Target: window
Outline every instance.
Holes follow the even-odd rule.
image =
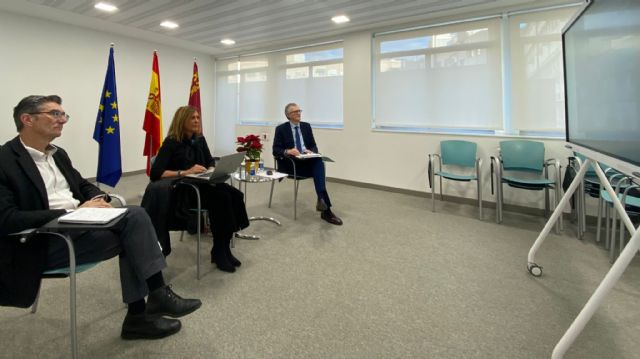
[[[494,130],[502,126],[500,35],[499,19],[492,19],[407,32],[377,36],[374,42],[375,70],[375,126],[381,128],[433,128]]]
[[[258,55],[246,56],[228,60],[218,61],[217,118],[223,119],[232,118],[235,123],[246,124],[277,124],[285,121],[284,106],[293,101],[305,110],[303,120],[321,126],[340,127],[343,121],[343,49],[339,43],[332,44],[272,52]]]
[[[562,65],[561,30],[578,7],[572,6],[563,8],[510,15],[503,22],[499,17],[401,32],[374,35],[373,47],[374,65],[374,127],[382,129],[476,133],[492,134],[496,133],[519,134],[535,133],[550,136],[564,136],[564,101]],[[506,33],[509,40],[505,43],[501,38]]]
[[[564,101],[564,84],[563,77],[561,31],[569,19],[575,12],[574,8],[525,14],[512,16],[509,20],[511,38],[512,100],[512,125],[514,130],[525,131],[559,132],[564,135],[565,122]]]

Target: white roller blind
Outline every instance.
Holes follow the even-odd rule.
[[[567,8],[511,16],[509,20],[511,45],[512,93],[512,122],[514,130],[527,131],[538,131],[563,132],[565,127],[564,110],[564,91],[561,34],[561,30],[577,9]]]
[[[375,127],[450,128],[490,130],[502,128],[502,96],[500,38],[500,24],[498,18],[385,35],[376,35],[374,41],[375,101]]]
[[[217,155],[229,153],[235,151],[235,146],[234,142],[235,136],[235,125],[238,115],[238,108],[237,104],[238,98],[238,91],[239,75],[237,69],[238,64],[236,60],[230,60],[228,61],[218,61],[216,65],[216,95],[215,118],[215,130],[214,153]]]
[[[241,56],[235,60],[218,61],[218,108],[223,115],[236,115],[234,122],[244,124],[277,124],[285,121],[284,107],[287,103],[296,102],[304,111],[303,119],[316,125],[340,126],[343,122],[343,52],[342,43],[334,43],[327,45],[307,47],[284,51],[280,51],[250,56]],[[235,102],[230,98],[232,91],[235,95]]]

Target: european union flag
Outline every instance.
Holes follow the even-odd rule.
[[[93,137],[99,144],[99,153],[97,175],[97,182],[106,184],[112,187],[116,186],[122,174],[121,159],[119,122],[116,85],[114,57],[113,45],[110,49],[109,61],[104,84],[100,99],[100,103],[94,131]]]

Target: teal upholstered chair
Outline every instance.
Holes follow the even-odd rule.
[[[586,230],[586,196],[600,199],[601,187],[600,179],[591,165],[586,172],[582,183],[576,193],[580,194],[575,196],[575,205],[578,222],[578,237],[582,239]],[[568,158],[569,166],[572,166],[576,174],[586,160],[586,157],[579,153],[574,153],[574,156]],[[608,179],[610,180],[612,176],[620,176],[621,174],[614,169],[599,162],[599,167],[601,168]],[[602,213],[598,212],[598,218],[600,218]],[[597,241],[599,241],[599,230],[598,233],[598,237]]]
[[[496,188],[496,222],[501,224],[503,217],[503,183],[511,187],[526,190],[545,191],[545,209],[548,216],[550,209],[549,189],[555,189],[554,209],[560,200],[561,182],[561,170],[559,161],[552,159],[545,159],[545,148],[542,142],[526,140],[509,140],[500,142],[500,157],[491,156],[492,179],[495,172]],[[562,215],[556,224],[556,233],[562,228]],[[550,179],[548,167],[553,167],[555,171],[554,176]]]
[[[616,257],[616,242],[615,238],[616,234],[618,213],[613,206],[613,201],[607,190],[603,189],[600,192],[597,225],[597,241],[600,241],[601,223],[603,216],[606,222],[605,239],[605,248],[609,249],[609,259],[612,264]],[[627,214],[637,217],[640,212],[640,198],[631,194],[637,192],[638,185],[633,182],[633,178],[619,173],[617,173],[608,178],[616,194]],[[620,226],[619,239],[619,253],[624,246],[624,239],[625,227],[621,220]]]
[[[25,243],[29,240],[38,240],[38,235],[45,234],[50,238],[55,238],[64,240],[67,246],[69,255],[69,267],[53,269],[43,272],[42,278],[64,278],[68,277],[70,281],[69,289],[70,305],[70,331],[71,357],[74,359],[78,358],[77,339],[76,301],[76,274],[83,272],[96,266],[98,262],[93,262],[80,264],[76,264],[75,253],[73,242],[69,235],[63,233],[40,231],[33,229],[34,230],[24,231],[10,236],[17,236],[20,243]],[[31,313],[36,313],[39,301],[40,293],[40,288],[31,309]],[[118,199],[122,206],[126,205],[124,198],[110,193],[110,197]]]
[[[428,178],[431,189],[432,205],[432,211],[435,211],[435,176],[439,177],[440,200],[443,200],[442,189],[442,179],[466,182],[476,181],[477,185],[477,194],[479,210],[479,218],[482,219],[482,200],[481,169],[482,161],[477,156],[477,144],[473,142],[458,140],[440,141],[440,154],[428,154]]]

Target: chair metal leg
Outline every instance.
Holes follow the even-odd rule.
[[[296,179],[294,181],[294,220],[297,220],[297,199],[298,193],[299,181],[300,180]]]
[[[615,257],[616,245],[616,241],[617,219],[617,212],[614,208],[612,211],[613,212],[611,216],[611,232],[609,241],[610,245],[609,250],[609,262],[613,264]],[[620,250],[622,249],[621,247]]]
[[[583,237],[587,230],[586,221],[586,195],[585,191],[584,182],[582,182],[581,187],[581,207],[582,231]]]
[[[561,225],[563,216],[563,212],[561,212],[559,216],[558,221],[556,221],[554,228],[556,234],[560,234]],[[560,196],[559,193],[559,189],[560,188],[556,187],[554,197],[554,211],[558,204]]]
[[[76,307],[76,283],[75,254],[70,258],[74,259],[69,261],[74,263],[70,265],[70,271],[69,275],[70,281],[70,312],[71,334],[71,341],[72,359],[78,359],[77,336]]]
[[[601,227],[602,215],[604,201],[603,201],[602,197],[599,197],[598,202],[597,226],[596,233],[596,242],[600,242],[601,231]]]
[[[605,203],[605,249],[609,249],[610,247],[609,237],[610,229],[610,208],[608,203]]]
[[[500,183],[497,184],[498,203],[497,205],[498,209],[497,214],[497,219],[498,219],[497,223],[502,223],[503,219],[503,185],[501,180],[500,178]]]
[[[432,183],[431,190],[432,208],[432,212],[435,212],[435,185],[434,176],[432,176],[431,185]]]
[[[201,210],[201,204],[200,200],[199,193],[197,193],[198,201],[197,200],[198,205],[197,210],[198,208],[197,225],[197,251],[196,249],[197,255],[197,270],[197,280],[200,280],[200,261],[201,239],[201,222],[200,218]]]
[[[269,198],[268,208],[271,208],[273,192],[274,188],[275,180],[272,180],[271,183],[271,188]]]
[[[547,188],[544,189],[545,193],[545,217],[548,218],[550,214],[550,206],[549,189]]]
[[[624,248],[625,244],[626,229],[624,224],[622,221],[622,217],[620,221],[619,241],[619,253],[623,253],[622,252]]]
[[[69,272],[70,288],[69,292],[70,298],[70,332],[72,359],[78,359],[77,336],[76,305],[76,263],[75,252],[72,240],[67,236],[56,233],[54,234],[63,238],[67,244],[69,255]]]
[[[483,218],[483,212],[482,189],[481,182],[479,174],[478,173],[477,184],[478,203],[479,207],[479,219],[482,220]]]
[[[578,227],[578,238],[582,240],[586,231],[586,211],[585,207],[586,203],[586,199],[584,191],[584,181],[579,186],[577,190],[578,194],[574,194],[576,200],[575,201],[576,212]]]
[[[36,313],[39,301],[41,286],[38,289],[35,300],[31,308],[31,313],[34,314]]]
[[[443,199],[442,182],[442,176],[439,176],[439,182],[440,186],[439,190],[440,196],[440,201],[441,201],[445,200]]]

